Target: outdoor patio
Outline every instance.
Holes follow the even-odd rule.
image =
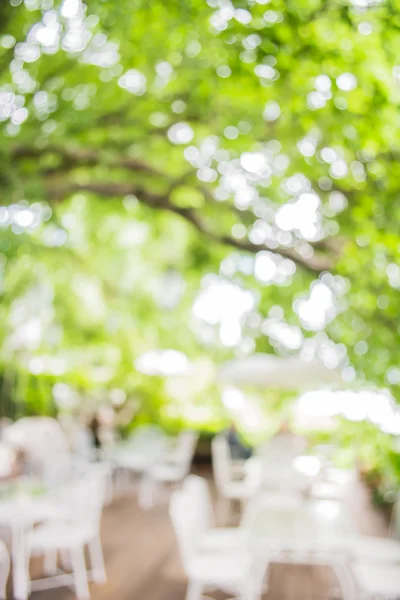
[[[120,497],[104,510],[102,525],[102,538],[108,581],[105,585],[100,586],[92,584],[90,589],[92,600],[107,600],[114,598],[121,600],[184,600],[186,592],[187,582],[178,552],[176,540],[168,514],[167,499],[150,511],[144,511],[139,508],[135,493],[128,493]],[[334,585],[334,579],[330,568],[304,565],[283,565],[273,564],[270,570],[270,590],[262,597],[268,600],[328,600],[330,591]],[[373,535],[385,535],[387,531],[384,518],[372,506],[366,489],[360,485],[352,490],[349,507],[361,533]],[[64,587],[35,593],[32,597],[35,600],[71,600],[75,598],[74,592]],[[200,475],[207,474],[211,484],[211,473],[201,469]],[[214,597],[222,600],[227,597],[219,592]],[[33,575],[35,575],[35,565],[33,565]]]

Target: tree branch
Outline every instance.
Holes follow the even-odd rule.
[[[169,211],[181,217],[191,224],[200,233],[218,243],[232,247],[239,250],[255,254],[263,250],[267,250],[273,254],[278,255],[291,260],[299,266],[315,275],[332,268],[334,264],[331,257],[315,255],[308,258],[304,258],[294,250],[286,248],[270,249],[265,246],[255,244],[247,240],[239,240],[231,236],[218,233],[209,228],[195,209],[188,207],[179,207],[170,202],[168,194],[158,194],[150,192],[145,188],[127,183],[101,182],[73,183],[59,187],[53,187],[48,189],[50,202],[56,200],[60,201],[72,193],[79,191],[91,192],[104,197],[114,197],[130,195],[135,195],[140,202],[154,209]]]
[[[108,167],[113,168],[120,168],[125,170],[161,176],[165,177],[165,174],[143,161],[138,159],[124,156],[106,157],[102,153],[97,150],[75,149],[51,145],[42,149],[29,146],[16,146],[11,153],[13,159],[34,158],[39,158],[49,154],[57,155],[61,161],[58,166],[44,168],[40,171],[45,175],[50,175],[55,173],[68,171],[83,166],[95,166],[103,164]]]
[[[51,176],[68,172],[80,167],[104,165],[108,169],[118,169],[160,177],[168,182],[168,176],[142,160],[121,155],[113,156],[95,149],[67,148],[51,144],[42,149],[29,146],[15,146],[10,153],[15,160],[27,158],[40,158],[47,155],[57,155],[60,164],[40,168],[42,174],[48,178],[47,184],[50,202],[57,202],[75,191],[88,191],[104,197],[135,195],[143,203],[153,208],[169,211],[178,215],[191,223],[196,230],[216,242],[253,254],[265,249],[272,253],[292,260],[299,266],[315,274],[330,269],[334,266],[334,259],[340,255],[341,244],[335,244],[334,240],[324,240],[312,245],[314,250],[323,252],[306,258],[291,248],[270,249],[265,245],[255,244],[248,240],[240,240],[228,235],[218,233],[210,228],[194,208],[178,206],[171,202],[170,195],[178,186],[183,184],[194,175],[189,172],[174,180],[170,181],[168,189],[165,193],[155,193],[144,187],[124,182],[91,182],[84,184],[71,182],[60,185],[49,180]],[[196,181],[195,187],[204,195],[208,204],[217,204],[211,192]],[[256,217],[245,210],[245,215],[253,221]],[[242,212],[233,207],[228,208],[241,216]]]

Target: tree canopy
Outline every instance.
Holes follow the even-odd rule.
[[[57,381],[138,391],[150,402],[156,393],[134,366],[138,356],[157,347],[179,350],[198,363],[198,415],[209,415],[201,381],[212,381],[210,361],[259,350],[320,356],[327,366],[343,368],[345,379],[389,387],[397,399],[400,380],[397,305],[400,282],[400,207],[398,161],[400,154],[400,3],[375,0],[246,0],[175,0],[95,1],[12,0],[1,5],[0,66],[0,138],[2,203],[0,210],[1,353],[3,393],[24,403],[29,392],[37,409],[40,386],[45,411],[49,386]]]

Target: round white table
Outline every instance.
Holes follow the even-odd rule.
[[[249,538],[254,546],[270,548],[272,547],[291,550],[296,548],[313,550],[317,549],[345,547],[349,539],[352,539],[357,532],[354,524],[341,502],[333,500],[324,500],[304,499],[300,504],[284,506],[274,506],[268,503],[268,494],[266,494],[264,506],[262,497],[257,503],[250,529]]]
[[[352,579],[347,567],[352,542],[356,533],[356,527],[340,502],[328,500],[304,500],[299,504],[283,507],[267,505],[267,495],[264,508],[262,498],[258,502],[248,530],[248,546],[250,551],[261,560],[273,561],[287,563],[320,564],[328,565],[334,572],[343,591],[351,589]]]

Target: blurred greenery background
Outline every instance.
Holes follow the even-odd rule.
[[[112,403],[123,430],[142,420],[153,420],[172,430],[185,425],[212,432],[224,427],[229,419],[216,378],[217,367],[227,360],[262,352],[320,358],[328,368],[340,369],[348,389],[385,389],[396,404],[400,399],[400,354],[398,308],[400,281],[400,174],[400,2],[375,0],[167,0],[62,0],[9,0],[0,5],[0,334],[0,415],[10,417],[91,409],[101,403]],[[384,429],[369,419],[338,419],[328,432],[314,433],[315,440],[334,439],[345,461],[357,457],[375,487],[384,494],[398,486],[400,474],[395,427]],[[273,431],[283,406],[296,397],[296,393],[257,389],[249,391],[262,418],[262,431]],[[179,374],[190,363],[190,377]]]

